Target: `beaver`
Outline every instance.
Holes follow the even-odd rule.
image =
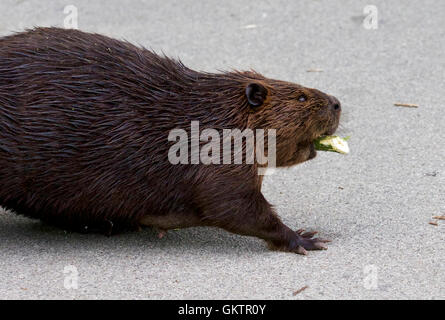
[[[276,167],[288,167],[316,157],[313,141],[324,134],[332,134],[338,127],[341,110],[340,102],[334,97],[320,91],[284,81],[269,79],[254,71],[200,72],[188,68],[178,59],[173,59],[127,42],[92,33],[56,28],[37,28],[0,38],[0,205],[17,213],[71,230],[101,230],[108,234],[131,228],[150,226],[158,229],[161,237],[168,229],[198,226],[219,227],[233,233],[264,239],[271,249],[306,254],[308,250],[326,249],[326,240],[313,237],[316,232],[294,231],[283,223],[261,192],[262,176],[257,174],[261,164],[172,164],[167,157],[172,143],[166,138],[174,128],[190,128],[191,121],[199,121],[200,129],[213,128],[217,130],[274,128],[276,132]]]

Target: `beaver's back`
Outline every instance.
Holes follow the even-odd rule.
[[[188,183],[177,170],[183,170],[168,163],[168,132],[174,128],[187,128],[192,120],[199,120],[201,124],[212,126],[239,127],[244,120],[242,113],[236,114],[222,102],[215,101],[211,88],[216,82],[222,88],[230,88],[231,82],[187,69],[180,63],[126,43],[99,35],[53,28],[39,28],[34,30],[0,39],[0,205],[30,216],[69,226],[87,224],[108,219],[126,224],[149,212],[154,214],[178,209],[171,207],[188,201],[177,201],[192,195],[175,190],[191,190],[181,186]]]

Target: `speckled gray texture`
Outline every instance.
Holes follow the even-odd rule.
[[[9,213],[0,212],[0,298],[65,298],[69,299],[102,298],[203,298],[328,299],[393,298],[445,298],[445,221],[439,221],[439,226],[429,225],[432,215],[445,214],[445,97],[445,1],[373,1],[379,10],[379,29],[366,31],[361,25],[363,8],[369,1],[191,1],[79,1],[69,0],[79,9],[79,28],[126,39],[182,59],[185,64],[200,70],[243,69],[253,68],[270,77],[293,81],[334,94],[342,101],[344,112],[340,135],[350,135],[351,154],[347,156],[321,152],[315,160],[277,173],[265,179],[263,191],[289,226],[319,230],[322,236],[332,240],[328,250],[303,256],[268,251],[260,240],[233,235],[220,230],[200,228],[171,232],[166,239],[158,240],[151,230],[110,237],[67,233]],[[0,36],[32,26],[62,26],[66,1],[23,1],[1,0]],[[64,268],[73,264],[79,272],[79,289],[70,291],[64,288]],[[377,288],[368,288],[365,270],[377,270]],[[417,103],[420,108],[414,109],[392,106],[394,102]],[[307,289],[294,297],[293,292],[306,285]],[[305,72],[309,69],[320,69],[324,72]]]

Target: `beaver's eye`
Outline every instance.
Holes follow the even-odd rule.
[[[305,102],[307,100],[307,96],[305,94],[301,94],[298,98],[298,101],[301,102]]]

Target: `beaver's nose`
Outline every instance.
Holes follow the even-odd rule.
[[[339,101],[336,97],[332,96],[329,96],[329,107],[332,111],[336,112],[340,112],[341,110],[341,105]]]

